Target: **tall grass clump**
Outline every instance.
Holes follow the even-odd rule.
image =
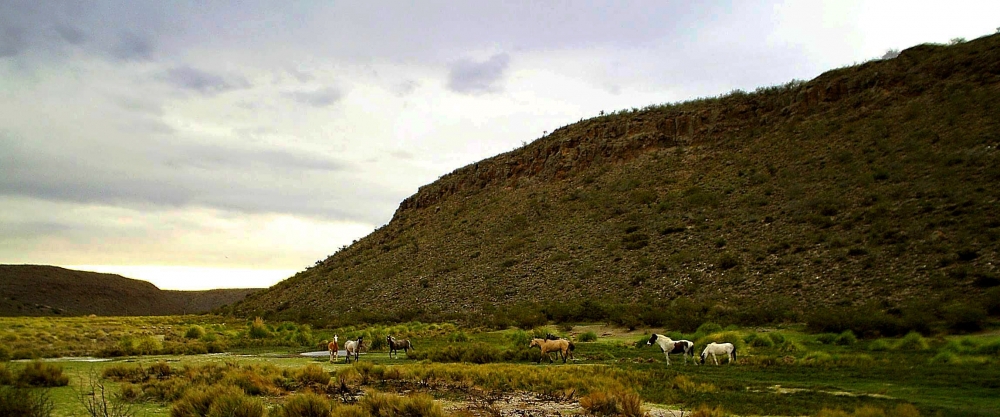
[[[198,325],[192,325],[185,333],[185,338],[190,339],[199,339],[205,336],[206,332],[202,326]]]
[[[296,394],[289,397],[281,407],[276,410],[276,417],[331,417],[332,405],[326,398],[313,393],[307,392],[300,394]]]
[[[264,404],[260,399],[251,397],[241,392],[227,392],[214,399],[211,404],[206,417],[264,417],[268,414]]]
[[[0,386],[0,416],[35,417],[46,417],[50,416],[54,410],[54,405],[49,395],[47,390],[22,388],[18,388],[8,385]]]
[[[38,361],[35,361],[30,363],[18,373],[16,381],[18,385],[34,387],[57,387],[69,385],[69,377],[63,374],[63,367]]]
[[[645,415],[642,409],[642,401],[638,394],[631,392],[616,392],[594,391],[580,398],[580,405],[590,414],[598,416],[616,416],[641,417]]]
[[[578,339],[579,342],[592,342],[597,341],[597,334],[593,331],[587,331],[579,336]]]
[[[914,331],[908,333],[896,343],[893,349],[903,351],[923,351],[929,349],[929,345],[925,338],[919,333]]]
[[[854,333],[850,330],[845,330],[837,336],[837,337],[834,341],[835,345],[840,345],[847,346],[855,344],[857,342],[857,338]]]
[[[705,404],[701,404],[699,407],[691,411],[691,413],[687,416],[694,417],[724,417],[729,415],[721,406],[711,407]]]
[[[869,351],[879,351],[877,352],[888,351],[892,346],[888,339],[883,338],[879,338],[869,343],[868,348]]]
[[[371,416],[376,417],[417,416],[426,417],[444,417],[444,412],[440,405],[433,400],[429,395],[421,394],[406,397],[388,394],[374,392],[364,396],[357,405]]]

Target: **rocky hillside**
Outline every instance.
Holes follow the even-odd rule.
[[[149,282],[127,278],[117,275],[72,270],[53,266],[27,265],[0,265],[0,316],[90,315],[117,316],[171,315],[205,312],[240,300],[257,289],[227,289],[203,291],[167,291],[161,290]]]
[[[681,103],[620,111],[565,126],[521,148],[450,172],[402,202],[390,223],[323,261],[267,290],[253,294],[230,310],[236,314],[323,321],[346,317],[365,320],[458,317],[466,313],[496,312],[518,305],[547,305],[550,319],[558,305],[575,305],[577,316],[599,305],[633,305],[636,312],[692,300],[707,309],[724,310],[776,305],[800,313],[821,305],[871,304],[890,311],[916,299],[940,303],[980,300],[998,284],[1000,145],[1000,36],[991,36],[956,45],[920,45],[901,52],[898,57],[830,71],[812,80]]]

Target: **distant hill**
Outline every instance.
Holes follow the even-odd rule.
[[[31,265],[0,265],[0,316],[43,316],[58,315],[71,316],[95,314],[105,316],[132,316],[185,314],[205,312],[240,300],[259,289],[225,289],[202,291],[167,291],[161,290],[149,282],[127,278],[118,275],[72,270],[53,266]]]
[[[359,241],[269,289],[249,295],[230,310],[240,315],[317,320],[392,320],[448,318],[472,314],[542,314],[548,317],[640,316],[651,311],[682,318],[745,314],[747,321],[774,319],[773,314],[805,314],[825,306],[871,305],[890,314],[909,309],[941,312],[941,306],[973,305],[980,316],[1000,283],[1000,150],[1000,36],[994,35],[955,45],[922,45],[904,50],[897,57],[829,71],[812,80],[681,103],[620,111],[565,126],[520,148],[455,170],[404,199],[390,222]]]

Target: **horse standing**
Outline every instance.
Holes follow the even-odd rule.
[[[408,350],[413,348],[411,341],[408,339],[397,340],[393,337],[391,335],[387,335],[387,343],[389,347],[389,357],[391,358],[393,353],[396,353],[396,357],[398,358],[398,350],[401,349],[408,355]]]
[[[675,341],[665,336],[657,334],[653,334],[647,342],[647,345],[651,345],[655,342],[661,349],[665,356],[668,367],[670,364],[669,354],[674,353],[679,353],[683,356],[685,366],[687,363],[688,357],[690,356],[693,362],[697,364],[697,362],[693,360],[694,343],[687,340],[679,340]]]
[[[736,361],[737,355],[735,346],[731,343],[718,343],[712,342],[707,345],[700,356],[702,365],[705,363],[707,355],[711,354],[716,365],[719,365],[716,355],[726,355],[728,359],[728,363],[731,364]]]
[[[334,363],[338,359],[339,355],[339,350],[338,337],[339,336],[335,335],[333,340],[328,344],[328,348],[330,356],[330,363]]]
[[[363,345],[363,336],[359,336],[357,340],[355,341],[350,340],[345,343],[346,356],[345,357],[345,363],[349,363],[351,355],[354,355],[355,362],[357,362],[359,353]]]
[[[565,339],[553,340],[536,338],[532,340],[528,348],[539,347],[542,355],[538,358],[538,363],[540,363],[543,357],[548,357],[551,364],[553,361],[549,352],[557,352],[562,358],[565,364],[568,358],[568,357],[575,348],[575,345],[570,341]]]

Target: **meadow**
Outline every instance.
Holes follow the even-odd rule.
[[[661,329],[626,329],[593,324],[542,326],[531,329],[462,328],[450,323],[412,323],[324,329],[288,322],[243,321],[215,316],[0,318],[0,406],[8,415],[101,416],[179,416],[226,415],[271,416],[341,415],[364,416],[433,415],[489,416],[574,414],[617,415],[847,415],[894,416],[939,415],[982,416],[999,414],[1000,336],[996,333],[926,336],[914,332],[900,337],[863,339],[851,333],[808,333],[804,324],[768,328],[725,327],[705,322],[693,333],[664,332],[670,338],[695,340],[699,352],[708,341],[729,341],[737,345],[738,359],[733,365],[684,365],[682,357],[673,354],[668,368],[658,347],[645,345],[651,333]],[[531,338],[552,332],[575,340],[572,360],[536,363],[540,353],[527,347]],[[336,333],[342,343],[364,335],[365,347],[358,363],[330,363],[328,356],[304,356],[300,353],[321,351]],[[384,336],[413,339],[414,351],[390,359]],[[31,400],[43,407],[16,408]]]

